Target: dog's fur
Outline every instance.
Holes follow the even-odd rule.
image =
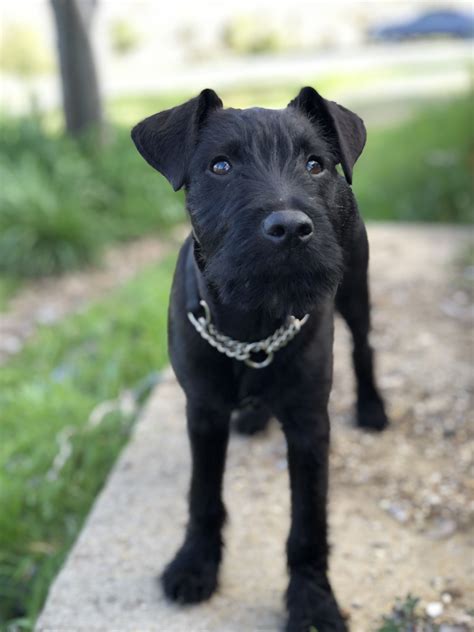
[[[290,580],[287,593],[288,631],[308,632],[312,625],[320,632],[337,632],[347,630],[327,578],[328,551],[326,506],[328,473],[329,420],[327,409],[332,379],[333,317],[335,305],[353,333],[353,359],[357,382],[357,425],[381,431],[387,424],[383,403],[374,382],[372,352],[368,339],[370,320],[367,276],[368,248],[366,232],[351,189],[352,169],[365,144],[365,128],[358,116],[333,102],[325,100],[313,88],[304,88],[284,110],[259,109],[225,109],[213,90],[204,90],[199,96],[179,106],[147,118],[136,126],[131,134],[140,153],[178,189],[184,186],[193,231],[181,249],[173,284],[169,316],[169,346],[172,365],[187,397],[187,421],[192,454],[192,473],[189,497],[189,518],[184,543],[161,577],[167,597],[184,604],[208,599],[216,589],[222,550],[221,532],[225,518],[222,484],[231,413],[240,431],[250,433],[263,429],[272,413],[280,422],[287,441],[292,507],[287,552]],[[289,315],[311,315],[299,334],[284,348],[275,353],[274,361],[266,368],[258,370],[222,355],[202,339],[188,320],[187,311],[198,312],[201,297],[209,304],[213,322],[221,332],[238,340],[255,342],[273,333]],[[270,213],[281,210],[303,211],[315,227],[310,239],[295,247],[277,245],[263,235],[262,224]],[[227,175],[217,175],[209,169],[215,157],[225,157],[233,166]],[[316,156],[325,169],[317,176],[305,169],[309,156]],[[335,168],[340,163],[344,177]]]

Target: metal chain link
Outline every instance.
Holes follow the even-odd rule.
[[[272,362],[274,353],[289,343],[298,333],[309,317],[307,313],[301,320],[291,315],[284,324],[264,340],[248,343],[235,340],[219,332],[212,323],[209,307],[205,301],[201,299],[200,304],[203,308],[206,315],[196,318],[192,312],[188,312],[188,318],[201,337],[220,352],[231,358],[243,361],[252,368],[264,368]],[[263,361],[259,362],[252,360],[251,355],[262,351],[267,355]]]

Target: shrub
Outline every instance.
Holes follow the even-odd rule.
[[[42,165],[33,155],[24,155],[15,165],[0,163],[3,186],[0,195],[1,208],[0,215],[0,269],[13,275],[30,276],[48,275],[68,270],[95,259],[102,235],[102,228],[98,229],[99,218],[91,209],[103,192],[95,190],[88,177],[86,165],[82,162],[77,163],[71,156],[50,166]]]
[[[105,243],[157,232],[184,218],[182,195],[174,194],[168,183],[143,161],[132,145],[127,127],[111,127],[110,142],[102,148],[96,145],[93,137],[80,144],[69,139],[46,132],[38,120],[3,120],[0,124],[2,147],[0,157],[0,271],[11,276],[32,276],[57,273],[95,261]],[[384,128],[369,129],[369,141],[355,170],[354,187],[364,218],[389,220],[471,222],[473,193],[471,172],[474,161],[474,148],[468,131],[471,126],[469,100],[463,99],[422,108],[413,119]],[[133,117],[136,121],[141,115],[182,101],[184,96],[167,96],[159,98],[119,102],[118,112],[137,112]],[[278,100],[289,100],[293,92],[287,95],[278,93]]]
[[[113,240],[131,238],[161,229],[182,218],[182,197],[173,195],[169,187],[151,168],[147,168],[133,146],[127,129],[112,128],[110,143],[104,147],[95,147],[92,137],[81,143],[59,136],[45,133],[39,121],[31,120],[4,120],[1,125],[2,149],[0,156],[0,177],[3,185],[0,191],[0,271],[13,276],[36,276],[59,273],[96,261],[104,244]]]

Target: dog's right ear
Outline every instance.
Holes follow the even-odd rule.
[[[134,127],[131,133],[132,138],[138,150],[148,163],[168,179],[176,192],[185,182],[189,160],[196,142],[198,131],[211,111],[222,108],[222,101],[213,90],[205,89],[196,97],[177,107],[158,113],[143,120]]]

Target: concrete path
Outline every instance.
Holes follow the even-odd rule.
[[[377,631],[381,615],[389,612],[395,600],[410,592],[422,598],[421,608],[434,601],[442,608],[438,621],[459,626],[445,629],[468,630],[473,621],[468,612],[469,592],[473,579],[469,509],[474,507],[468,472],[471,466],[469,412],[472,402],[467,395],[472,384],[469,343],[469,297],[450,263],[468,238],[462,229],[378,226],[371,229],[375,343],[379,350],[379,370],[393,425],[382,437],[362,433],[350,427],[352,388],[347,333],[338,322],[335,350],[335,385],[331,405],[333,436],[331,471],[331,577],[342,606],[349,612],[352,632]],[[220,590],[206,605],[182,608],[165,603],[156,578],[181,541],[185,522],[189,457],[183,411],[184,399],[170,371],[153,396],[99,498],[65,566],[54,583],[36,631],[167,632],[249,632],[281,629],[284,619],[282,596],[286,582],[284,555],[289,501],[284,439],[275,422],[266,434],[250,439],[233,436],[230,445],[224,492],[230,519],[225,533],[226,547]]]

